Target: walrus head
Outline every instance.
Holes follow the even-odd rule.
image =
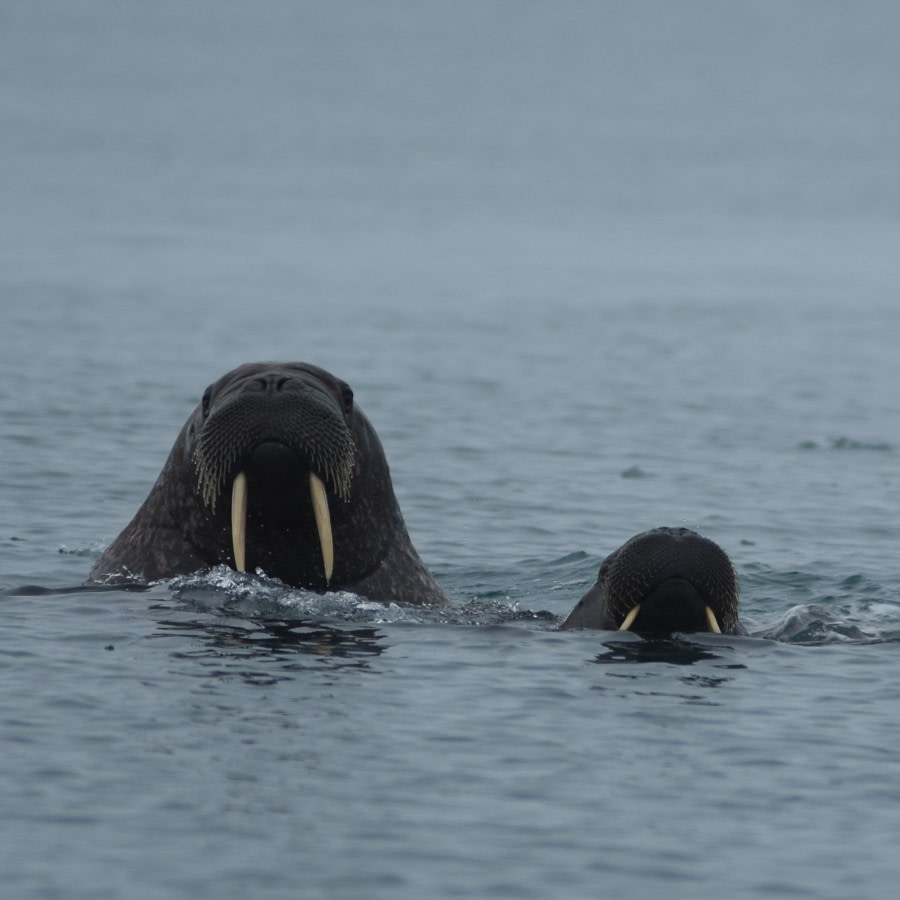
[[[279,367],[273,370],[262,370],[206,389],[201,405],[202,421],[195,436],[192,460],[196,476],[195,489],[207,509],[214,515],[227,492],[230,500],[230,522],[234,567],[239,571],[246,570],[248,510],[255,510],[253,517],[260,528],[297,528],[304,519],[303,506],[313,511],[326,586],[330,582],[334,567],[334,544],[328,493],[343,503],[349,502],[357,447],[347,420],[353,410],[353,393],[347,384],[297,367]],[[290,511],[288,498],[300,494],[298,509]]]
[[[738,589],[735,571],[726,553],[714,542],[687,528],[658,528],[635,536],[603,561],[596,584],[586,593],[562,624],[564,628],[582,627],[657,633],[709,631],[719,633],[734,633],[741,630],[738,620]]]
[[[374,599],[414,603],[444,603],[447,598],[412,546],[393,488],[387,461],[378,435],[354,400],[350,386],[324,370],[302,362],[242,364],[211,385],[180,431],[158,479],[134,517],[96,561],[88,577],[87,584],[153,581],[224,565],[243,571],[260,571],[291,586],[317,591],[346,590]]]
[[[153,551],[163,572],[197,568],[194,556],[207,565],[227,564],[242,572],[259,569],[290,584],[320,590],[358,582],[372,572],[383,559],[394,536],[405,533],[380,442],[364,415],[354,404],[352,388],[323,369],[304,363],[251,363],[236,368],[207,388],[197,408],[184,426],[160,480],[165,508],[190,548],[190,561],[181,562],[156,539]]]

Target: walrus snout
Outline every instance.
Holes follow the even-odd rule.
[[[633,537],[603,561],[596,583],[583,597],[562,624],[564,628],[599,628],[663,633],[701,631],[732,633],[741,630],[737,615],[738,603],[737,577],[729,558],[716,543],[687,528],[658,528]]]
[[[348,499],[355,460],[355,443],[338,400],[324,391],[296,378],[273,374],[251,379],[236,390],[212,401],[206,418],[201,427],[193,457],[199,491],[205,505],[214,511],[221,493],[246,466],[251,455],[264,444],[280,444],[293,452],[306,470],[313,473],[343,499]]]
[[[720,632],[715,612],[700,588],[687,578],[675,576],[663,581],[630,608],[619,626],[619,630],[629,630],[653,632],[694,631],[710,630]]]

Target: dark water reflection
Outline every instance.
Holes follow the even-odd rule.
[[[181,639],[171,655],[173,659],[199,664],[194,674],[203,677],[216,676],[239,679],[251,684],[271,684],[290,679],[303,670],[367,670],[371,659],[380,655],[387,649],[384,635],[373,627],[339,627],[297,619],[273,620],[219,620],[203,618],[167,619],[160,622],[155,638],[165,639],[175,635],[192,637],[188,650]]]
[[[643,639],[633,634],[630,639],[616,639],[605,642],[603,651],[588,661],[609,667],[605,674],[616,681],[615,693],[620,693],[624,684],[630,684],[625,693],[639,705],[643,697],[665,698],[669,701],[694,705],[716,706],[720,704],[713,691],[734,682],[734,675],[728,673],[749,668],[744,663],[730,661],[735,648],[730,643],[720,648],[679,637]],[[688,671],[673,680],[672,676],[679,671],[669,667],[690,667],[700,665],[699,671]],[[604,694],[611,690],[610,684],[594,685],[594,690]]]
[[[689,640],[677,638],[652,638],[654,639],[609,640],[604,645],[605,651],[596,656],[592,661],[598,664],[644,663],[665,663],[683,666],[688,666],[705,661],[723,660],[722,654],[712,650],[709,645],[695,643]],[[743,664],[728,664],[727,668],[744,668]],[[734,649],[729,646],[728,650]]]

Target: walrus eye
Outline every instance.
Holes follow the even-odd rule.
[[[345,414],[349,414],[353,408],[353,392],[349,385],[342,383],[341,388],[343,410]]]
[[[202,412],[204,418],[208,417],[210,408],[211,401],[212,385],[205,390],[202,399]]]

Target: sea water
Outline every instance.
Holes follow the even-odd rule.
[[[0,12],[0,453],[0,883],[12,898],[890,897],[900,875],[900,657],[900,403],[900,201],[899,14],[893,4],[747,3],[119,3],[4,3]],[[204,387],[236,364],[255,359],[306,359],[346,379],[382,439],[412,540],[452,599],[450,608],[423,610],[336,593],[321,597],[224,568],[135,590],[79,590],[95,558],[137,510]],[[748,637],[678,635],[666,640],[555,628],[595,578],[602,558],[639,530],[688,525],[720,543],[736,564]]]

